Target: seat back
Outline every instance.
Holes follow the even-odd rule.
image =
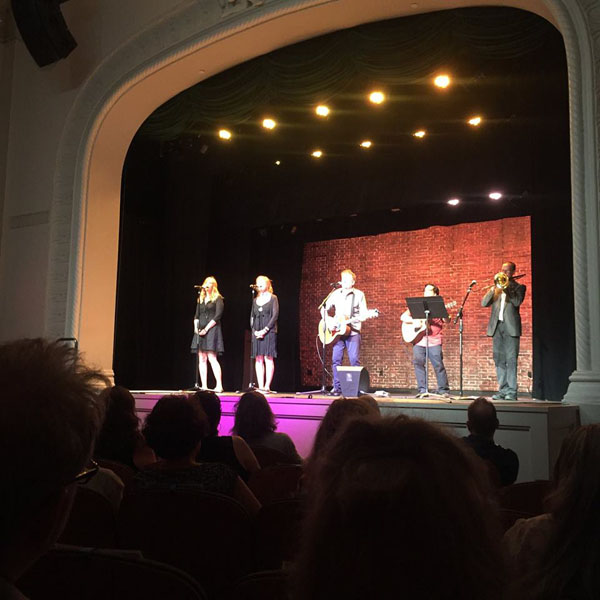
[[[256,518],[256,556],[257,564],[260,569],[278,569],[282,567],[284,562],[293,560],[299,548],[301,526],[304,515],[304,502],[298,499],[292,500],[283,500],[262,506]]]
[[[129,600],[163,600],[167,598],[176,598],[180,600],[206,600],[207,596],[201,586],[189,575],[171,566],[145,559],[132,553],[125,555],[113,550],[93,550],[71,547],[59,547],[51,551],[37,561],[18,583],[18,587],[32,600],[52,598],[59,598],[63,600],[121,600],[125,597]]]
[[[134,490],[124,496],[118,516],[118,537],[121,548],[141,550],[145,557],[173,565],[185,571],[197,579],[211,596],[216,590],[253,570],[253,525],[250,516],[241,504],[232,498],[215,493],[185,490]]]
[[[272,570],[253,573],[236,582],[228,597],[231,600],[286,600],[289,598],[288,589],[288,582],[289,578],[285,572],[281,570]]]
[[[83,486],[78,486],[75,496],[72,509],[64,530],[59,539],[59,543],[96,548],[113,548],[117,547],[116,538],[116,515],[114,509],[106,498],[99,493]]]
[[[135,471],[129,466],[119,462],[111,460],[103,459],[95,459],[100,466],[112,470],[115,474],[119,476],[125,486],[130,485],[135,475]]]
[[[273,448],[262,446],[251,446],[252,449],[262,469],[263,468],[275,465],[279,465],[294,464],[294,461],[288,456],[282,452]]]
[[[551,489],[551,482],[547,480],[538,480],[534,481],[514,484],[503,488],[499,491],[499,495],[501,508],[524,512],[532,516],[543,514],[544,510],[543,503],[545,497]]]
[[[251,475],[248,485],[254,494],[262,504],[266,504],[281,500],[293,498],[298,494],[299,483],[303,473],[303,468],[299,465],[276,465],[260,469]]]

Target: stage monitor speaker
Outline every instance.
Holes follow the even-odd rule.
[[[369,374],[366,368],[361,366],[338,366],[337,370],[340,381],[342,393],[343,397],[356,397],[364,393],[368,393],[370,385],[370,379]]]
[[[77,45],[67,26],[60,9],[61,0],[11,0],[13,16],[23,40],[29,52],[37,64],[41,67],[48,65],[68,56]]]

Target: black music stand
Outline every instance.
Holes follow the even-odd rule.
[[[442,296],[434,296],[406,298],[409,312],[413,319],[426,319],[425,338],[426,338],[425,373],[425,383],[426,391],[417,395],[418,398],[425,398],[430,396],[428,383],[429,361],[429,319],[434,318],[448,319],[448,314]]]

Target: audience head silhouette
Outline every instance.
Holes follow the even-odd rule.
[[[148,444],[161,459],[167,460],[176,460],[195,456],[202,438],[208,430],[208,425],[205,415],[185,396],[173,395],[162,397],[156,404],[146,419],[143,429],[143,434]]]
[[[237,404],[234,421],[233,433],[243,438],[247,441],[259,438],[276,430],[275,418],[269,404],[264,395],[256,391],[244,393]]]
[[[492,439],[495,432],[499,425],[495,405],[483,397],[479,397],[470,404],[468,408],[468,416],[467,427],[472,434]]]
[[[98,401],[98,387],[109,383],[100,373],[84,366],[75,350],[57,342],[51,343],[41,339],[14,341],[0,345],[0,469],[2,485],[0,496],[0,575],[9,581],[15,581],[30,564],[53,544],[60,534],[70,510],[77,477],[88,466],[102,418],[102,403]]]
[[[221,403],[219,396],[214,392],[208,390],[196,391],[190,398],[190,401],[200,407],[206,416],[208,421],[208,436],[218,436],[218,426],[219,426],[222,414]]]
[[[398,417],[393,419],[371,418],[352,419],[331,442],[318,462],[308,498],[308,515],[303,529],[304,537],[295,577],[295,596],[297,600],[329,598],[362,599],[367,598],[456,599],[479,598],[493,599],[501,597],[502,565],[498,533],[484,478],[479,471],[480,465],[459,441],[435,426],[420,420]]]

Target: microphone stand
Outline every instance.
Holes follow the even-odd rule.
[[[310,398],[314,394],[327,394],[328,392],[326,385],[326,311],[326,304],[331,295],[339,288],[336,286],[328,293],[317,309],[321,311],[321,317],[324,325],[322,339],[322,354],[321,361],[322,365],[321,380],[321,387],[318,389],[305,392],[297,392],[297,395],[301,395],[308,394]]]
[[[460,394],[461,398],[463,395],[463,317],[464,307],[475,283],[471,283],[468,287],[460,307],[452,324],[456,325],[459,321],[459,372]]]
[[[248,385],[245,389],[237,391],[236,393],[244,393],[254,391],[258,389],[256,385],[253,380],[254,378],[254,364],[252,358],[252,353],[251,349],[252,345],[252,337],[253,333],[251,328],[250,333],[250,341],[249,364],[249,376]],[[256,295],[256,286],[251,286],[251,297],[252,295],[251,308]]]

